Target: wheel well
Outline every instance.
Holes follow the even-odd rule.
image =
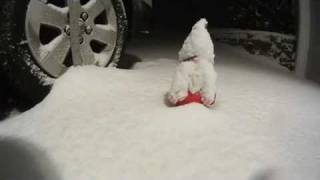
[[[151,25],[152,9],[153,8],[149,6],[142,0],[123,0],[123,2],[125,6],[128,22],[128,28],[130,35],[131,35],[143,30],[149,30]]]

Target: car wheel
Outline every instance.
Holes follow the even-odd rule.
[[[22,108],[26,109],[31,107],[42,100],[50,90],[51,85],[55,78],[59,77],[71,66],[80,65],[117,66],[121,53],[127,30],[127,23],[125,11],[122,0],[2,0],[0,10],[0,67],[6,73],[11,85],[16,89],[20,97],[24,103]]]

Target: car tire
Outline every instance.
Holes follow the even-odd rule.
[[[20,101],[18,109],[25,110],[30,108],[41,101],[49,92],[53,83],[55,78],[42,67],[37,61],[33,53],[27,40],[26,23],[26,16],[29,3],[33,0],[2,0],[0,10],[0,67],[6,74],[10,86],[14,88],[18,95]],[[103,66],[117,66],[119,60],[122,52],[127,31],[127,23],[125,9],[121,0],[111,0],[116,19],[115,22],[117,24],[116,33],[116,38],[114,48],[111,53],[112,54]],[[46,3],[49,0],[38,0]],[[64,1],[62,0],[50,0],[53,1]]]

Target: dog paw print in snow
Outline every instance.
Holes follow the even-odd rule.
[[[181,62],[178,66],[175,73],[167,98],[171,105],[183,105],[191,103],[200,103],[208,107],[212,107],[215,103],[216,95],[216,86],[217,74],[214,68],[214,46],[209,33],[207,30],[207,25],[208,23],[206,19],[200,19],[192,28],[191,32],[185,40],[181,49],[179,52],[179,61]]]

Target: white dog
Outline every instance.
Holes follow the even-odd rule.
[[[214,47],[209,33],[207,30],[207,25],[208,23],[206,19],[200,19],[192,28],[192,30],[188,36],[185,40],[181,50],[179,52],[179,59],[181,62],[177,68],[170,90],[168,94],[168,99],[170,103],[175,104],[179,101],[183,100],[188,96],[188,92],[193,94],[199,92],[200,92],[202,102],[205,106],[209,107],[213,105],[215,101],[216,91],[216,84],[217,74],[214,68]]]

